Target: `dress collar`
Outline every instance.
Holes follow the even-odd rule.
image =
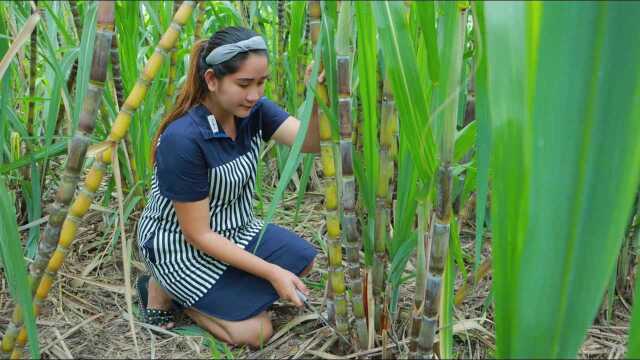
[[[223,130],[219,125],[215,118],[204,105],[198,104],[192,108],[189,112],[194,119],[200,130],[203,136],[206,140],[213,138],[230,138]]]

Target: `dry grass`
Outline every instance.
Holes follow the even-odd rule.
[[[121,247],[118,239],[112,241],[115,226],[104,221],[113,215],[93,209],[87,216],[78,239],[74,242],[38,321],[43,357],[58,358],[84,357],[91,358],[114,358],[137,357],[129,328],[122,265]],[[336,337],[309,313],[278,301],[271,309],[276,334],[272,342],[259,351],[252,351],[244,346],[228,349],[230,355],[237,358],[295,358],[302,357],[331,358],[332,354],[349,355],[337,346]],[[491,278],[490,273],[469,291],[465,299],[455,310],[455,353],[462,358],[484,358],[492,356],[495,341],[492,309],[487,300]],[[172,332],[153,330],[151,326],[135,322],[140,355],[145,358],[212,358],[211,342],[201,335],[180,335]],[[615,302],[614,319],[608,324],[599,316],[590,330],[579,356],[587,358],[622,358],[625,352],[631,308],[623,300]],[[317,239],[322,228],[322,195],[313,192],[306,195],[300,213],[300,220],[294,223],[295,195],[288,192],[273,221],[300,234],[320,249]],[[391,342],[395,356],[406,357],[409,313],[413,299],[414,284],[410,281],[401,287],[399,318],[394,329],[397,342]],[[4,277],[0,289],[0,333],[5,331],[13,306]],[[326,258],[321,250],[315,268],[307,279],[312,283],[321,283],[326,267]],[[465,223],[462,232],[463,249],[467,254],[473,251],[473,225]],[[319,308],[324,294],[321,286],[310,286],[311,298]],[[128,221],[127,235],[131,240],[139,213],[134,213]],[[178,326],[187,326],[191,334],[197,334],[191,321],[183,316],[178,319]],[[380,348],[358,354],[350,354],[349,358],[373,356],[379,358]],[[134,260],[133,278],[143,270],[142,263]],[[225,355],[224,345],[218,344],[221,357]],[[489,247],[486,243],[484,257],[489,256]],[[464,281],[458,276],[456,290]],[[272,184],[270,174],[264,183]],[[113,201],[112,210],[117,210]]]

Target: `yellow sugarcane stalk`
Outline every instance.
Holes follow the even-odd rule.
[[[46,272],[37,285],[34,301],[34,309],[38,314],[41,303],[45,300],[55,278],[56,274],[62,263],[66,252],[76,235],[79,222],[89,209],[93,198],[105,174],[106,166],[111,163],[113,145],[109,147],[97,155],[93,166],[87,176],[83,187],[69,209],[69,213],[64,222],[60,233],[58,247],[48,263]],[[112,128],[108,140],[113,143],[117,142],[127,133],[133,113],[141,103],[148,86],[159,70],[164,59],[163,55],[176,44],[180,30],[190,17],[194,5],[194,1],[184,1],[176,13],[169,28],[162,37],[154,54],[149,60],[142,73],[140,78],[120,111]],[[17,335],[11,358],[22,358],[22,350],[27,340],[26,328],[22,326]]]
[[[113,1],[106,1],[99,4],[97,15],[97,28],[89,84],[83,104],[77,129],[71,141],[69,152],[62,177],[62,181],[58,190],[45,230],[42,235],[35,261],[30,265],[29,284],[33,292],[43,276],[47,264],[57,244],[62,224],[67,215],[69,203],[73,197],[89,144],[89,136],[93,131],[98,108],[100,104],[106,75],[113,33],[114,5]],[[21,307],[17,305],[14,309],[12,319],[2,340],[2,352],[12,352],[16,344],[16,336],[20,339],[19,330],[23,325],[23,316]],[[23,342],[17,344],[24,346],[26,339],[26,334]]]

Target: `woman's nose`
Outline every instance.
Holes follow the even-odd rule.
[[[260,99],[260,90],[256,87],[257,88],[250,89],[247,94],[247,98],[246,96],[247,101],[254,102]]]

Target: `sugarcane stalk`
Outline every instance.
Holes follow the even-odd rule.
[[[350,2],[341,2],[338,23],[338,32],[336,36],[338,103],[340,130],[341,175],[339,179],[341,206],[342,210],[342,241],[346,251],[346,261],[350,283],[351,297],[351,308],[355,318],[355,336],[357,345],[361,350],[368,347],[368,332],[363,299],[363,276],[360,261],[361,238],[359,231],[356,210],[356,183],[353,170],[353,153],[354,149],[353,140],[354,134],[353,130],[352,109],[353,104],[351,84],[352,50],[352,30],[351,23],[352,15]]]
[[[77,8],[77,4],[75,0],[70,0],[69,2],[74,22],[79,39],[82,32],[81,23],[79,19],[79,13]],[[70,72],[69,77],[67,81],[67,88],[70,94],[73,91],[75,83],[77,73],[78,59],[76,58],[73,63]],[[60,127],[63,121],[65,111],[65,107],[61,104],[59,107],[58,113],[56,118],[54,134],[60,134]],[[46,157],[43,163],[43,167],[41,181],[41,188],[45,187],[46,178],[46,174],[48,169],[49,159]]]
[[[449,59],[449,71],[442,91],[447,97],[452,96],[445,104],[442,111],[442,135],[440,139],[440,148],[441,160],[437,175],[437,192],[435,216],[431,229],[432,242],[430,250],[430,258],[427,277],[426,298],[418,345],[418,354],[420,358],[427,358],[432,356],[441,296],[443,272],[448,253],[448,248],[452,210],[451,196],[453,155],[459,96],[463,53],[464,49],[465,29],[467,17],[467,6],[447,4],[457,8],[453,37],[454,41],[450,48]]]
[[[411,314],[409,353],[407,358],[414,359],[418,359],[418,355],[417,351],[422,320],[423,316],[425,296],[427,269],[429,265],[429,254],[424,249],[430,249],[431,241],[428,230],[428,218],[431,211],[430,202],[423,199],[419,199],[417,209],[418,231],[418,237],[416,267],[416,285],[414,302]]]
[[[383,319],[383,306],[385,302],[384,295],[386,270],[388,263],[388,258],[386,250],[386,243],[390,236],[389,229],[392,202],[390,186],[394,171],[394,163],[392,151],[394,141],[397,116],[388,78],[384,76],[383,81],[381,108],[381,122],[379,138],[380,146],[380,174],[376,194],[376,227],[374,243],[373,288],[375,303],[376,332],[381,335],[383,330],[383,324],[388,323],[387,319]]]
[[[112,152],[115,147],[115,143],[122,139],[127,132],[133,112],[139,107],[150,83],[155,77],[161,66],[166,52],[172,48],[177,41],[179,33],[182,27],[189,19],[194,6],[193,1],[184,1],[176,13],[169,28],[162,37],[153,56],[148,61],[139,79],[134,88],[127,98],[112,127],[108,140],[112,145],[108,147],[97,155],[93,166],[85,178],[84,186],[78,193],[68,211],[68,216],[64,217],[62,227],[57,232],[56,240],[59,240],[56,250],[46,264],[47,268],[44,274],[35,285],[34,309],[37,315],[39,313],[40,305],[46,298],[64,258],[65,253],[75,237],[77,231],[78,223],[87,212],[105,174],[106,166],[112,162]],[[15,347],[11,358],[19,358],[23,347],[27,340],[26,328],[21,326],[16,338],[14,334]],[[105,44],[104,58],[111,45],[111,37]],[[113,2],[103,2],[100,6],[110,5],[113,14]],[[96,35],[96,48],[98,48],[98,42],[100,31]],[[84,125],[81,115],[80,127]],[[103,17],[98,16],[99,25]],[[106,66],[104,66],[104,75],[106,78]],[[113,22],[113,16],[111,16],[111,25]],[[3,350],[5,344],[3,338]],[[94,113],[94,121],[96,109]]]
[[[336,171],[334,158],[331,125],[328,117],[320,108],[319,103],[327,105],[327,90],[325,84],[319,83],[315,89],[318,100],[314,101],[312,116],[318,119],[320,143],[320,156],[323,175],[320,186],[324,190],[325,222],[327,230],[326,240],[329,260],[328,279],[325,291],[325,302],[329,321],[335,319],[336,310],[334,298],[334,285],[340,287],[341,284],[334,284],[334,276],[335,263],[341,264],[341,250],[339,242],[340,226],[338,215],[338,193],[335,181]],[[315,0],[308,3],[309,34],[312,48],[316,46],[319,38],[321,11],[320,1]],[[321,72],[323,67],[321,62],[319,66]]]
[[[165,111],[169,111],[172,106],[175,92],[175,88],[177,61],[177,50],[178,44],[169,51],[170,55],[170,60],[168,73],[167,86],[167,95],[165,101]],[[173,11],[176,12],[179,7],[180,3],[179,1],[174,1],[174,7]],[[199,16],[197,22],[200,22],[203,16]],[[202,6],[203,2],[199,2],[199,6]]]
[[[100,104],[107,70],[108,58],[108,52],[111,46],[111,40],[113,33],[114,3],[110,1],[99,3],[97,29],[89,84],[83,106],[78,127],[71,141],[68,157],[62,177],[62,182],[56,195],[55,201],[51,209],[47,225],[41,237],[37,255],[30,267],[29,281],[32,292],[36,290],[34,286],[38,284],[43,275],[50,257],[57,245],[62,223],[66,217],[69,204],[75,192],[90,141],[89,136],[93,131],[98,108]],[[22,309],[16,305],[9,327],[3,338],[2,348],[5,353],[14,350],[15,341],[18,330],[22,325]],[[21,346],[15,346],[21,352]],[[19,340],[18,345],[24,346],[24,341],[21,345]],[[22,354],[14,354],[18,357]]]
[[[352,37],[350,20],[351,14],[349,2],[341,2],[340,8],[336,41],[338,96],[338,111],[340,127],[340,140],[339,147],[341,156],[339,162],[341,171],[337,179],[340,193],[342,229],[341,238],[346,250],[348,270],[351,279],[352,297],[351,302],[352,310],[358,319],[357,338],[366,339],[366,321],[364,321],[364,308],[362,302],[362,283],[359,260],[360,240],[355,210],[356,198],[356,185],[353,170],[353,143],[352,138],[353,132],[351,86],[351,73],[350,42]],[[349,323],[344,289],[338,289],[334,288],[336,307],[336,323],[338,331],[344,335],[349,332]],[[344,272],[340,272],[341,263],[336,263],[336,276],[342,276],[344,282]]]

